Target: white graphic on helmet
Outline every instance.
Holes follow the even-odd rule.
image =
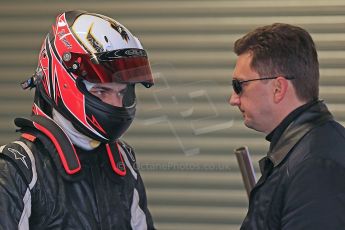
[[[57,34],[60,40],[62,40],[62,41],[64,44],[68,49],[72,49],[72,45],[70,44],[66,38],[66,34],[64,29],[63,29],[59,32],[57,33],[59,34]]]
[[[137,48],[142,49],[140,42],[136,39],[134,37],[129,31],[124,28],[124,26],[114,20],[106,18],[102,18],[94,15],[81,15],[76,19],[71,28],[74,32],[78,39],[90,53],[95,53],[113,50],[116,49]]]
[[[57,24],[58,24],[58,27],[62,27],[66,26],[66,22],[62,19],[60,18]]]
[[[96,39],[92,34],[91,31],[93,27],[94,23],[92,23],[89,30],[88,29],[87,39],[92,46],[96,51],[97,52],[103,52],[104,50],[101,44]]]
[[[126,42],[128,42],[130,38],[129,37],[127,33],[124,28],[117,24],[117,23],[113,21],[109,22],[111,23],[111,27],[117,31]]]

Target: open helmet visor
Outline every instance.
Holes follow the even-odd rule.
[[[129,49],[124,49],[95,53],[91,55],[90,54],[72,53],[64,53],[63,60],[66,67],[69,71],[89,82],[94,83],[109,83],[114,82],[132,84],[141,83],[146,87],[150,87],[154,84],[150,65],[145,50],[134,48],[127,48]]]

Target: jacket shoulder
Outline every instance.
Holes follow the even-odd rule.
[[[345,129],[342,125],[335,121],[329,121],[324,126],[320,127],[311,133],[311,137],[309,139],[310,156],[320,158],[327,160],[333,161],[345,168],[345,157],[344,153],[345,145]]]
[[[4,159],[7,162],[14,166],[14,167],[31,190],[37,179],[37,175],[33,148],[34,148],[33,144],[21,138],[13,142],[0,147],[0,158]]]
[[[287,162],[290,172],[297,170],[297,168],[307,160],[312,158],[313,159],[320,159],[320,160],[333,162],[345,169],[345,155],[343,154],[345,147],[345,128],[336,121],[332,120],[327,122],[320,126],[315,128],[299,141],[299,142],[292,151],[289,158]]]

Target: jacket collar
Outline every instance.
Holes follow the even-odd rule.
[[[300,115],[307,110],[312,106],[318,102],[317,100],[313,100],[313,101],[303,104],[305,105],[300,106],[288,114],[283,120],[271,133],[266,136],[266,140],[270,142],[270,150],[275,146],[281,137],[283,133],[290,124]]]
[[[333,117],[327,108],[325,104],[321,101],[316,101],[310,105],[307,109],[296,117],[287,127],[282,133],[281,136],[274,146],[270,146],[270,149],[267,156],[272,162],[274,167],[278,166],[285,158],[290,151],[299,141],[299,140],[315,127],[316,127],[334,118]]]

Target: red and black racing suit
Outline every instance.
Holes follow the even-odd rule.
[[[29,229],[36,230],[45,229],[81,230],[140,229],[154,229],[152,218],[148,209],[144,185],[137,168],[133,149],[121,141],[113,143],[112,154],[119,156],[123,164],[124,175],[120,175],[113,170],[111,164],[116,162],[110,160],[109,153],[104,143],[92,151],[87,151],[74,147],[80,162],[81,168],[78,173],[68,174],[61,165],[61,159],[56,157],[58,153],[51,140],[37,130],[23,128],[25,135],[17,140],[0,148],[0,229]]]

